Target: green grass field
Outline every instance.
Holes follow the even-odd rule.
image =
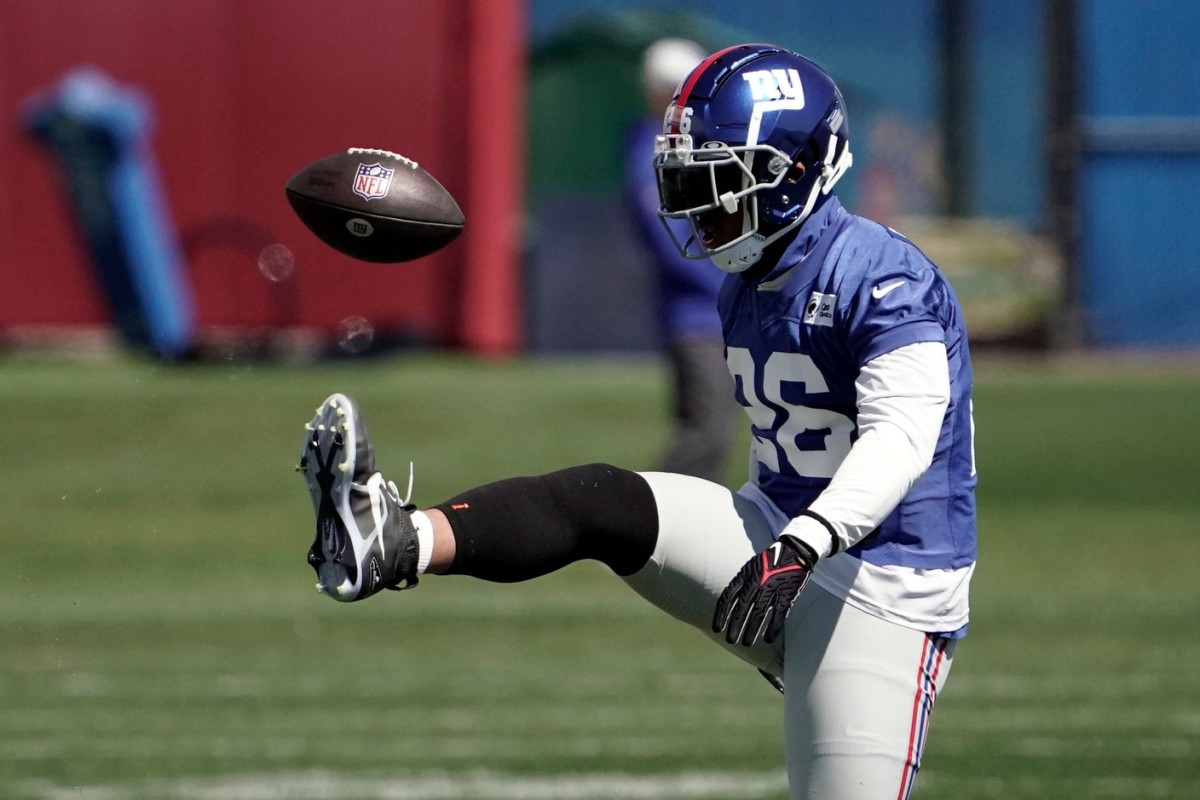
[[[318,597],[304,555],[311,538],[311,510],[295,464],[302,423],[327,392],[345,390],[361,400],[385,469],[402,484],[409,459],[416,463],[415,500],[429,504],[482,481],[601,459],[640,469],[651,467],[665,437],[665,383],[653,361],[486,363],[428,356],[305,367],[164,367],[132,361],[103,364],[46,363],[10,355],[0,360],[0,399],[8,413],[0,471],[4,509],[0,586],[0,797],[15,800],[184,800],[431,799],[783,798],[779,701],[755,672],[634,596],[602,568],[588,563],[524,585],[496,587],[461,578],[428,579],[415,591],[345,607]],[[935,715],[917,798],[1197,798],[1200,783],[1200,369],[1135,368],[1124,363],[1020,364],[982,360],[977,366],[976,408],[981,548],[970,631]]]

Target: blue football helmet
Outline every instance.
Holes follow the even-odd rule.
[[[660,191],[660,217],[685,258],[708,259],[727,272],[742,272],[758,261],[765,247],[802,223],[852,164],[845,102],[831,77],[813,62],[782,47],[764,44],[746,44],[725,49],[707,58],[682,82],[665,115],[663,134],[656,138],[654,162]],[[722,233],[713,236],[719,222]],[[740,214],[740,221],[727,217]]]

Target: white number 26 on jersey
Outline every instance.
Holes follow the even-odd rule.
[[[762,431],[776,430],[776,443],[755,435],[753,445],[757,459],[772,471],[781,472],[780,454],[795,472],[803,477],[832,478],[837,468],[850,450],[855,423],[853,419],[834,411],[790,404],[783,399],[782,388],[785,383],[801,384],[806,397],[829,392],[828,385],[812,358],[805,354],[777,352],[771,354],[762,367],[763,398],[757,395],[756,376],[757,368],[749,349],[728,347],[727,362],[734,377],[740,380],[748,407],[748,412],[755,429]],[[806,432],[815,433],[827,431],[823,438],[823,447],[801,449],[796,438]],[[784,417],[775,425],[778,413]]]

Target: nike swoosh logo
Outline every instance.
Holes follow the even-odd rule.
[[[871,294],[874,299],[881,299],[889,293],[898,288],[906,282],[903,279],[889,284],[881,286],[877,286],[873,288]]]

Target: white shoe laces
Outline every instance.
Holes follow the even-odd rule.
[[[396,502],[403,507],[409,504],[413,492],[414,478],[414,464],[410,461],[410,470],[406,497],[402,500],[397,486],[394,481],[388,480],[385,485]]]

